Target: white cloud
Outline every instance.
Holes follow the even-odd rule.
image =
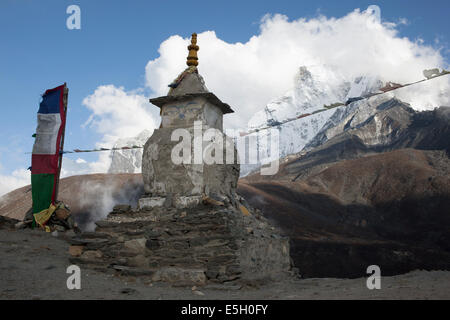
[[[159,109],[150,104],[147,97],[139,93],[139,90],[126,92],[123,87],[116,87],[113,85],[105,85],[97,88],[94,93],[90,95],[83,100],[83,104],[93,112],[89,119],[84,125],[88,125],[102,135],[102,139],[97,143],[97,147],[112,147],[118,139],[126,137],[135,137],[145,129],[154,130],[159,124]],[[65,176],[69,175],[91,173],[102,173],[107,172],[111,162],[109,153],[105,152],[100,152],[97,161],[90,163],[73,161],[67,164],[63,162],[63,173]]]
[[[413,41],[398,36],[395,23],[379,21],[376,16],[365,11],[356,10],[340,18],[328,18],[322,15],[312,19],[301,18],[291,21],[284,15],[267,15],[261,20],[260,33],[252,37],[245,43],[228,43],[218,38],[214,31],[206,31],[198,34],[199,54],[199,70],[205,79],[208,88],[233,107],[236,113],[225,117],[228,126],[244,126],[252,115],[263,108],[270,100],[280,95],[293,86],[293,78],[300,65],[330,65],[349,80],[361,75],[377,76],[386,81],[405,83],[423,78],[422,70],[437,67],[445,67],[443,59],[438,50],[424,44],[420,39]],[[162,43],[159,50],[160,56],[146,65],[146,84],[158,95],[165,95],[168,89],[167,85],[184,69],[189,39],[184,39],[179,36],[172,36]],[[448,92],[450,83],[448,77],[433,80],[426,85],[420,85],[401,90],[399,96],[417,109],[429,109],[449,102]],[[405,20],[401,18],[399,24],[405,24]]]
[[[74,175],[87,174],[95,172],[92,169],[92,164],[80,158],[76,160],[71,159],[65,156],[62,162],[61,174],[61,178],[63,178]]]
[[[97,88],[94,93],[90,95],[83,100],[83,104],[94,113],[91,116],[85,124],[91,126],[99,133],[103,135],[102,139],[97,145],[103,147],[111,147],[119,138],[136,136],[145,129],[154,129],[159,123],[159,119],[155,117],[158,113],[152,105],[148,102],[148,98],[143,95],[133,91],[129,92],[125,91],[123,87],[118,88],[113,85],[105,85]]]
[[[29,170],[21,169],[17,169],[19,170],[14,170],[11,175],[0,175],[0,197],[9,192],[16,189],[27,185],[31,183],[30,171]]]
[[[408,25],[409,23],[409,22],[406,18],[402,17],[403,18],[399,18],[398,23],[401,25]]]

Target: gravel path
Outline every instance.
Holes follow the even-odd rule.
[[[334,279],[330,278],[293,280],[257,287],[232,287],[225,289],[199,287],[196,291],[185,287],[172,287],[163,283],[154,283],[139,278],[118,276],[81,268],[81,290],[69,290],[66,285],[67,277],[66,268],[70,265],[68,258],[68,243],[56,237],[38,230],[14,230],[0,229],[0,299],[450,299],[450,271],[415,271],[402,275],[381,278],[381,290],[367,290],[365,278],[353,279]]]

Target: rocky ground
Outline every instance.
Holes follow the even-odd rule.
[[[87,269],[81,268],[81,290],[68,290],[66,284],[68,276],[66,269],[70,264],[68,257],[69,244],[60,238],[39,230],[2,228],[0,232],[0,299],[168,299],[334,299],[450,299],[450,271],[415,271],[396,276],[382,277],[380,290],[369,290],[366,286],[366,278],[348,279],[319,278],[301,279],[276,282],[264,285],[230,286],[210,286],[194,288],[190,287],[174,287],[164,283],[143,281],[138,277],[122,276],[112,273],[108,274]]]

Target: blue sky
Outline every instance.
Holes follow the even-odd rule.
[[[0,119],[0,175],[7,175],[17,168],[28,168],[31,156],[23,154],[31,150],[40,95],[47,89],[67,82],[70,90],[66,143],[66,149],[94,147],[101,138],[100,134],[89,126],[82,127],[92,113],[82,103],[83,99],[94,92],[98,86],[110,84],[130,90],[143,87],[146,95],[152,95],[151,90],[145,86],[145,65],[159,56],[158,49],[163,41],[173,35],[187,37],[193,32],[215,31],[218,38],[230,43],[246,42],[259,32],[261,18],[266,14],[281,13],[292,19],[316,17],[320,14],[330,17],[342,17],[357,8],[364,10],[370,5],[378,5],[381,9],[381,17],[383,21],[399,22],[404,17],[408,23],[398,25],[399,35],[413,40],[421,38],[425,44],[437,48],[448,63],[449,59],[450,2],[445,0],[439,1],[281,1],[101,1],[97,0],[79,1],[39,1],[1,0],[0,5],[0,86],[2,115]],[[72,4],[80,5],[81,11],[81,30],[67,30],[66,25],[66,7]],[[88,160],[95,156],[85,156]]]

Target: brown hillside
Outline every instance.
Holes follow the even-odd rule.
[[[294,262],[306,275],[319,276],[353,276],[362,275],[365,264],[370,265],[370,261],[381,261],[388,272],[396,273],[418,268],[450,268],[450,168],[450,161],[444,151],[425,151],[410,149],[403,149],[359,158],[332,163],[301,180],[291,181],[299,173],[287,170],[289,163],[285,164],[279,174],[273,177],[254,175],[240,180],[239,192],[244,195],[250,204],[262,210],[266,216],[274,221],[291,237]],[[402,256],[398,257],[393,252],[402,252]]]
[[[82,217],[89,213],[92,215],[106,215],[116,203],[132,203],[136,201],[138,196],[143,192],[142,181],[142,176],[139,174],[92,174],[88,175],[73,176],[61,179],[58,199],[67,204],[76,218],[83,221]],[[31,197],[31,186],[29,185],[13,191],[0,198],[0,215],[22,220],[26,213],[31,207],[32,202]]]

